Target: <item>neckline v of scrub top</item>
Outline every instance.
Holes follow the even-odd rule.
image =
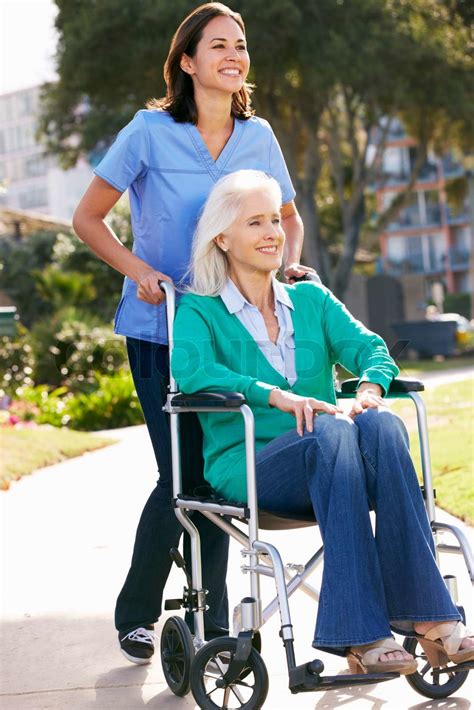
[[[234,123],[233,130],[231,134],[218,157],[215,161],[210,153],[208,148],[196,125],[189,123],[183,124],[190,137],[198,156],[213,180],[217,180],[221,175],[239,142],[246,125],[246,121],[240,121],[234,117]]]

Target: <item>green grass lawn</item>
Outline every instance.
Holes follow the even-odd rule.
[[[427,409],[433,479],[437,495],[437,505],[470,524],[474,524],[474,389],[473,379],[467,379],[452,384],[432,386],[423,396]],[[408,400],[398,400],[391,405],[392,410],[401,416],[409,430],[412,454],[417,471],[421,473],[421,466],[417,433],[416,416],[413,403]]]
[[[418,377],[424,373],[441,372],[448,370],[462,368],[474,367],[474,358],[471,356],[460,356],[458,357],[448,358],[441,362],[430,360],[416,360],[418,361],[402,360],[398,361],[400,372],[400,376],[407,376]]]
[[[63,428],[57,428],[45,426],[29,429],[6,428],[0,429],[0,489],[8,489],[10,482],[30,473],[37,469],[114,443],[114,439],[98,437],[87,433],[74,431]]]

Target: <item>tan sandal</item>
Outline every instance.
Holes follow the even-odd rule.
[[[474,647],[461,649],[461,644],[464,639],[469,638],[473,638],[473,634],[468,631],[461,621],[453,622],[443,622],[433,627],[424,634],[416,634],[416,637],[425,652],[427,659],[432,667],[438,667],[445,666],[450,661],[456,664],[474,660]]]
[[[351,648],[347,656],[350,672],[355,675],[360,672],[365,674],[374,673],[394,672],[403,675],[407,675],[416,672],[417,668],[417,663],[414,658],[408,659],[395,659],[387,661],[380,661],[380,656],[385,653],[395,652],[393,651],[407,652],[392,638],[386,638],[367,644]]]

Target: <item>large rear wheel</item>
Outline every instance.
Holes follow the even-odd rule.
[[[417,661],[418,665],[418,669],[415,673],[405,676],[406,680],[413,689],[423,696],[433,699],[445,698],[453,694],[463,685],[467,678],[469,671],[456,671],[450,670],[455,664],[450,662],[445,666],[438,668],[434,668],[430,665],[423,649],[416,638],[412,637],[407,637],[403,644],[405,650],[413,655]]]

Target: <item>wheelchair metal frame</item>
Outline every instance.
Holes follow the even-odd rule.
[[[204,615],[206,608],[206,592],[202,584],[201,552],[199,533],[186,511],[198,511],[242,545],[242,554],[246,559],[241,569],[250,576],[250,599],[241,601],[241,631],[257,631],[279,609],[281,623],[281,636],[285,647],[291,688],[293,692],[331,688],[352,684],[343,680],[347,676],[326,677],[320,687],[305,687],[303,666],[296,666],[293,629],[288,599],[297,589],[301,589],[314,601],[319,601],[319,591],[306,581],[323,561],[323,545],[318,549],[304,565],[291,565],[295,573],[285,568],[279,552],[274,545],[260,540],[259,529],[255,463],[254,420],[251,408],[246,404],[218,406],[178,406],[173,402],[179,395],[174,377],[170,371],[170,389],[164,409],[170,416],[171,443],[173,475],[173,493],[176,516],[190,536],[192,561],[192,583],[196,602],[194,608],[196,648],[205,646]],[[179,415],[191,412],[227,413],[231,411],[239,412],[243,418],[245,430],[247,482],[247,505],[239,506],[182,498],[182,487],[179,439]],[[421,456],[424,499],[435,541],[438,564],[440,552],[463,555],[471,582],[474,582],[474,564],[468,540],[459,527],[435,521],[435,495],[433,490],[426,410],[422,399],[416,390],[402,395],[411,399],[416,409]],[[163,282],[162,287],[166,294],[170,358],[174,346],[173,329],[175,310],[175,294],[173,286]],[[275,578],[276,596],[262,609],[259,575]],[[248,525],[248,535],[224,517],[230,516],[246,521]],[[456,539],[457,544],[446,544],[438,540],[438,534],[448,532]],[[450,579],[445,580],[456,604],[456,584],[450,585]],[[397,678],[398,674],[378,674],[378,680]],[[337,392],[338,399],[352,398],[354,394]],[[204,402],[208,393],[198,393]]]

